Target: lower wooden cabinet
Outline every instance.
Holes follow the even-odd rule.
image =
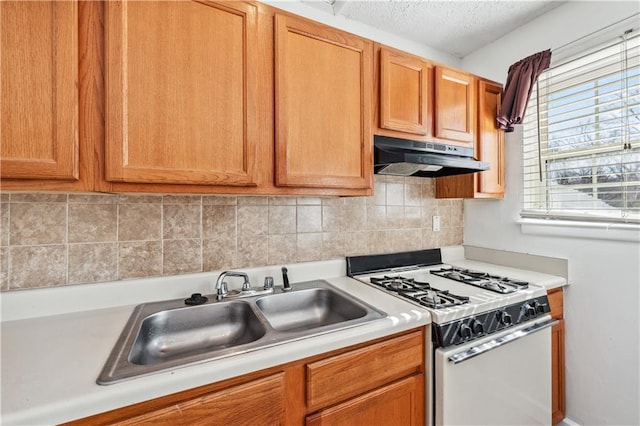
[[[305,423],[309,425],[423,425],[425,408],[424,357],[424,327],[414,330],[263,370],[235,378],[147,401],[67,423],[69,425],[142,425],[146,424],[187,425],[300,425]],[[123,383],[115,386],[127,386]]]
[[[187,400],[180,403],[139,415],[132,418],[114,423],[120,425],[172,424],[195,425],[252,425],[257,424],[258,418],[260,424],[271,425],[282,424],[284,409],[284,373],[278,373],[270,376]]]
[[[424,392],[424,380],[422,375],[415,375],[375,390],[341,404],[332,407],[307,417],[306,426],[339,426],[362,425],[392,426],[403,425],[422,425],[424,416],[423,398]]]
[[[556,425],[564,419],[565,415],[565,353],[564,349],[565,333],[563,314],[563,293],[562,289],[555,289],[548,292],[548,297],[551,310],[550,314],[555,319],[559,320],[559,323],[552,328],[552,420],[552,424]]]

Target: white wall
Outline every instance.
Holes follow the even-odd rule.
[[[505,199],[497,201],[481,200],[465,200],[464,244],[543,255],[560,257],[569,259],[569,286],[565,292],[567,417],[582,425],[640,425],[640,375],[640,243],[633,242],[541,235],[524,235],[517,222],[522,190],[521,128],[506,139],[507,188]],[[638,2],[568,2],[462,60],[461,68],[503,82],[509,65],[533,53],[549,48],[555,48],[640,11]]]

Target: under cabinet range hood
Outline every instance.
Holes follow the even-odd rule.
[[[374,135],[374,172],[377,174],[403,176],[438,177],[478,172],[490,169],[490,163],[473,160],[474,150],[471,148],[428,142],[417,141]]]

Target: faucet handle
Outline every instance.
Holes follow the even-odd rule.
[[[266,290],[271,289],[274,287],[274,280],[272,276],[266,276],[264,280],[264,284],[263,288]]]
[[[217,300],[221,300],[226,296],[228,295],[228,287],[226,282],[224,281],[223,280],[219,286],[217,286]]]

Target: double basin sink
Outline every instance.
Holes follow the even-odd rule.
[[[221,358],[351,327],[386,317],[384,313],[321,280],[297,283],[292,291],[284,292],[277,287],[272,294],[216,301],[213,295],[207,303],[195,306],[187,306],[184,299],[142,304],[137,306],[132,313],[97,380],[98,384],[105,385],[180,366]]]

